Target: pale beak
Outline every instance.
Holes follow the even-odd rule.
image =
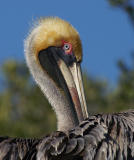
[[[79,98],[81,105],[83,115],[84,119],[88,118],[87,106],[85,97],[83,83],[81,70],[80,63],[74,62],[72,66],[69,67],[73,77],[77,90]]]
[[[80,122],[87,118],[88,116],[87,107],[84,92],[82,79],[80,65],[73,56],[66,56],[63,51],[62,49],[54,47],[49,47],[49,48],[45,50],[40,52],[39,56],[39,60],[41,64],[44,69],[54,81],[58,87],[61,91],[61,94],[65,94],[66,98],[67,98],[69,103],[72,107],[74,111],[76,114],[77,118],[79,121]]]
[[[80,64],[79,64],[76,62],[74,62],[71,66],[67,66],[63,60],[61,58],[58,62],[59,67],[67,84],[68,87],[74,104],[78,117],[79,121],[80,122],[87,118],[88,116],[87,107],[85,97],[83,86],[83,82],[82,80]]]

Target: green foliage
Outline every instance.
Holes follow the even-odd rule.
[[[83,75],[84,88],[85,88],[86,99],[88,106],[88,111],[89,113],[93,113],[100,112],[104,110],[104,106],[107,107],[107,102],[106,98],[108,93],[108,87],[106,82],[102,80],[98,79],[98,80],[92,77],[91,77],[85,72]]]
[[[134,108],[134,66],[133,64],[132,67],[128,67],[123,61],[119,61],[118,64],[119,67],[121,72],[119,79],[118,87],[117,90],[116,99],[117,99],[116,101],[118,100],[118,103],[116,104],[117,108],[121,109],[125,109],[124,108],[126,105],[127,109],[130,108]],[[132,61],[134,65],[134,63],[134,57],[132,57]]]
[[[1,91],[0,98],[0,127],[1,125],[0,135],[5,135],[16,136],[16,135],[24,137],[43,136],[43,134],[50,132],[55,128],[56,128],[56,120],[55,116],[43,94],[41,93],[40,89],[36,86],[32,80],[28,70],[27,69],[25,64],[23,63],[18,62],[14,61],[8,61],[3,64],[2,69],[5,82],[4,90]]]
[[[4,82],[4,89],[0,93],[0,135],[18,136],[27,137],[34,137],[41,136],[56,129],[56,120],[55,115],[52,110],[46,99],[32,79],[26,66],[24,63],[15,61],[6,61],[1,67],[3,72]],[[85,85],[85,90],[89,113],[106,112],[112,112],[124,110],[129,108],[133,108],[134,104],[134,64],[129,68],[123,61],[119,61],[118,64],[120,71],[119,81],[117,86],[114,90],[109,90],[109,85],[104,81],[99,79],[97,80],[89,75],[85,72],[83,76],[83,80]]]

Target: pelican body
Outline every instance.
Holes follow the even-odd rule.
[[[92,116],[88,116],[82,80],[80,64],[82,60],[82,47],[79,35],[72,25],[67,22],[56,17],[50,17],[48,18],[40,19],[38,23],[32,29],[25,41],[25,55],[28,66],[32,75],[53,108],[57,117],[57,131],[41,139],[23,139],[19,138],[17,139],[5,137],[0,137],[0,160],[4,159],[17,160],[19,159],[24,160],[75,160],[134,160],[134,111],[132,110],[116,114],[99,114]]]

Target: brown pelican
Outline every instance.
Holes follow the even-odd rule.
[[[27,63],[34,78],[56,112],[58,123],[58,131],[51,134],[41,139],[18,139],[3,137],[0,138],[0,159],[27,159],[48,160],[46,159],[55,160],[72,160],[76,159],[81,160],[134,160],[134,112],[133,110],[116,114],[99,114],[88,117],[81,75],[80,64],[82,60],[82,48],[80,39],[77,31],[68,23],[58,18],[46,18],[40,20],[38,24],[33,28],[25,42],[25,54]]]
[[[77,125],[88,116],[87,114],[86,103],[84,94],[82,81],[81,74],[80,63],[82,59],[82,50],[81,43],[78,32],[68,23],[58,18],[46,18],[40,20],[39,24],[35,27],[29,35],[25,42],[25,54],[28,66],[35,80],[40,87],[42,91],[45,95],[55,111],[57,116],[58,124],[58,130],[65,131],[71,129]]]

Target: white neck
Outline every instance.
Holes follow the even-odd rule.
[[[58,124],[58,130],[62,131],[66,131],[73,128],[74,127],[78,124],[78,119],[75,110],[74,111],[65,97],[66,96],[62,95],[58,88],[53,81],[48,75],[39,65],[35,56],[32,50],[32,41],[35,33],[34,32],[32,36],[31,34],[25,42],[25,55],[27,63],[28,66],[36,82],[39,86],[44,94],[47,98],[49,102],[52,106],[54,110],[56,113]]]

